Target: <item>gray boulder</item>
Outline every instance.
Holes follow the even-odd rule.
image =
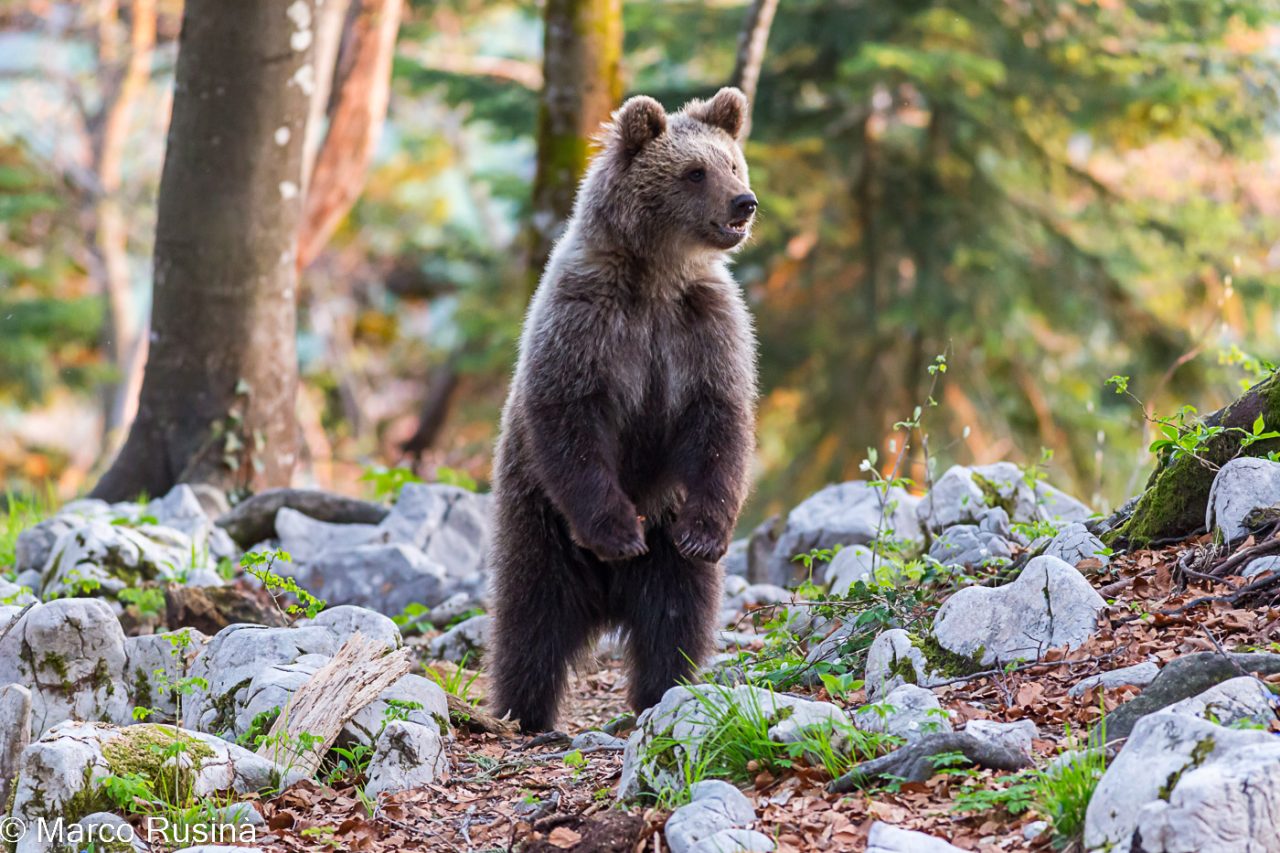
[[[281,507],[275,517],[275,531],[281,549],[289,553],[296,563],[306,563],[329,554],[371,544],[382,544],[385,540],[378,525],[337,523],[322,521],[288,507]]]
[[[1159,668],[1154,662],[1147,661],[1131,666],[1120,668],[1085,678],[1071,687],[1068,692],[1071,697],[1079,697],[1094,687],[1100,685],[1105,689],[1112,689],[1124,686],[1135,686],[1144,687],[1152,682],[1159,673]]]
[[[296,564],[290,572],[301,586],[332,604],[348,604],[369,608],[388,615],[399,615],[411,604],[435,605],[447,598],[446,571],[442,565],[431,560],[418,548],[404,544],[382,544],[378,545],[361,545],[345,550],[328,552],[308,562]]]
[[[365,793],[374,799],[383,794],[400,792],[429,784],[450,771],[445,742],[438,726],[430,726],[408,721],[395,720],[388,724],[378,737],[375,752],[368,766]]]
[[[846,596],[855,584],[860,581],[870,586],[884,565],[884,559],[873,554],[870,548],[863,545],[853,545],[843,548],[835,554],[825,572],[829,585],[829,593],[834,596]]]
[[[1176,794],[1184,779],[1199,771],[1216,765],[1229,772],[1223,777],[1215,773],[1220,808],[1230,819],[1242,819],[1225,837],[1250,837],[1265,829],[1264,841],[1257,847],[1239,846],[1223,847],[1212,836],[1204,846],[1182,846],[1204,838],[1201,834],[1169,847],[1148,847],[1146,831],[1142,833],[1144,851],[1166,851],[1270,849],[1275,840],[1274,808],[1251,812],[1249,808],[1277,796],[1274,772],[1259,777],[1261,798],[1256,803],[1248,790],[1232,787],[1241,780],[1228,769],[1239,765],[1246,780],[1257,767],[1251,757],[1260,756],[1272,767],[1280,767],[1280,746],[1273,735],[1262,731],[1229,729],[1192,716],[1162,711],[1139,719],[1124,746],[1098,784],[1087,810],[1084,837],[1086,849],[1107,848],[1118,853],[1126,853],[1143,821],[1161,821],[1167,826],[1170,816],[1159,804],[1149,811],[1146,806],[1178,800],[1183,805],[1204,795],[1204,776],[1196,780],[1185,799]],[[1219,831],[1217,815],[1212,808],[1196,813],[1210,831]]]
[[[853,712],[853,723],[863,731],[898,736],[909,742],[917,740],[925,734],[953,730],[950,719],[932,691],[912,684],[903,684],[890,691],[880,702],[862,707]]]
[[[1225,726],[1236,726],[1245,723],[1264,728],[1276,718],[1277,699],[1263,682],[1254,677],[1240,676],[1220,683],[1197,695],[1172,704],[1164,710],[1168,712],[1194,716]]]
[[[1216,473],[1208,498],[1205,523],[1208,530],[1220,530],[1227,541],[1232,542],[1243,538],[1249,533],[1244,520],[1256,509],[1270,508],[1280,503],[1280,463],[1253,457],[1241,457],[1229,461]]]
[[[664,833],[668,848],[674,853],[697,853],[714,850],[767,853],[775,849],[773,842],[761,834],[750,830],[756,820],[756,814],[749,800],[734,785],[718,780],[708,780],[693,784],[691,791],[691,802],[673,811],[666,823]]]
[[[429,655],[433,658],[461,664],[465,661],[471,666],[475,666],[483,656],[486,647],[491,626],[491,617],[486,614],[482,614],[467,619],[430,641],[428,648]]]
[[[1012,522],[1054,521],[1067,522],[1086,520],[1091,513],[1087,506],[1046,483],[1036,482],[1034,488],[1026,481],[1020,468],[1012,463],[1003,462],[973,467],[952,466],[934,485],[916,508],[920,525],[935,533],[959,523],[979,523],[988,508],[1002,508]]]
[[[1074,567],[1087,560],[1097,560],[1104,567],[1110,564],[1110,557],[1104,544],[1081,523],[1073,522],[1059,531],[1048,544],[1043,554],[1056,557]]]
[[[1257,578],[1265,574],[1280,572],[1280,555],[1269,555],[1253,559],[1248,563],[1240,574],[1242,578],[1249,579]]]
[[[940,608],[933,623],[933,636],[944,649],[982,666],[1020,659],[1036,659],[1050,648],[1078,647],[1096,632],[1098,615],[1106,603],[1077,570],[1056,557],[1040,556],[1029,561],[1015,581],[1002,587],[968,587],[952,595]]]
[[[101,599],[62,599],[30,607],[0,640],[0,684],[20,683],[32,689],[32,734],[37,736],[65,720],[100,720],[123,723],[131,718],[132,703],[125,675],[125,636],[111,608]]]
[[[891,488],[886,494],[865,481],[851,481],[826,487],[808,498],[791,511],[769,561],[769,581],[780,586],[787,586],[805,578],[804,567],[793,558],[817,548],[829,548],[869,543],[881,533],[914,542],[923,539],[915,516],[918,499],[901,489]],[[821,564],[815,564],[815,582],[822,583]]]
[[[972,568],[1006,563],[1012,559],[1012,548],[1000,535],[982,530],[976,525],[958,524],[944,530],[933,542],[928,556],[945,566]]]
[[[960,853],[960,849],[941,839],[919,832],[899,828],[876,820],[871,826],[868,836],[867,853]]]

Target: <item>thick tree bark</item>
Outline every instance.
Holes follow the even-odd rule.
[[[162,494],[177,482],[207,482],[229,490],[287,484],[296,457],[295,240],[299,218],[302,151],[311,85],[314,6],[311,0],[187,0],[175,77],[174,103],[159,194],[154,269],[154,302],[150,348],[137,416],[123,449],[92,494],[111,500]]]
[[[1209,441],[1195,456],[1181,455],[1175,459],[1162,455],[1131,515],[1104,537],[1109,544],[1137,546],[1188,536],[1203,528],[1210,490],[1218,468],[1237,456],[1266,456],[1268,452],[1280,449],[1280,441],[1270,440],[1253,443],[1247,448],[1241,448],[1241,433],[1227,431]],[[1280,428],[1280,374],[1273,374],[1226,407],[1204,418],[1206,425],[1249,431],[1257,417],[1262,416],[1268,431]]]
[[[740,139],[745,142],[749,135],[751,127],[751,114],[754,106],[760,73],[771,28],[779,0],[753,0],[748,9],[739,38],[734,69],[730,84],[740,89],[747,97],[748,109]]]
[[[305,269],[321,251],[359,196],[385,119],[389,99],[391,67],[401,14],[401,0],[356,0],[355,13],[348,32],[348,44],[344,58],[345,73],[337,82],[329,126],[311,174],[298,241],[298,269]]]
[[[531,291],[572,209],[576,191],[588,160],[592,138],[620,102],[622,93],[620,66],[622,47],[621,0],[547,0],[544,23],[544,83],[540,103],[537,133],[537,163],[532,202],[532,216],[528,235]]]

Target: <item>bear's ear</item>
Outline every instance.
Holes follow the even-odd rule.
[[[615,114],[614,125],[616,133],[626,153],[630,156],[636,155],[650,142],[663,134],[667,126],[667,115],[661,104],[653,98],[641,95],[629,98]]]
[[[693,118],[723,130],[736,140],[739,136],[743,128],[748,108],[747,97],[736,87],[726,87],[719,90],[716,95],[707,101],[694,101],[686,107],[685,112]]]

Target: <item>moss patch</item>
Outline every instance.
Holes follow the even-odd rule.
[[[198,769],[204,760],[216,754],[211,747],[173,727],[157,725],[141,725],[127,728],[103,746],[102,752],[112,774],[118,776],[136,774],[146,780],[159,797],[170,804],[181,805],[190,799]],[[178,761],[170,761],[176,751]]]
[[[1167,802],[1180,779],[1188,771],[1200,767],[1213,751],[1217,743],[1213,736],[1208,736],[1197,742],[1191,753],[1189,762],[1178,770],[1170,774],[1158,792],[1159,799]]]
[[[980,672],[986,668],[982,661],[986,649],[982,645],[970,656],[962,655],[945,648],[931,635],[917,637],[913,635],[911,639],[912,645],[921,651],[931,673],[940,674],[950,678],[960,678]]]
[[[1002,495],[999,486],[993,481],[976,472],[971,472],[972,480],[983,494],[985,504],[990,507],[1003,509],[1009,517],[1013,518],[1016,501],[1016,489],[1007,497]]]

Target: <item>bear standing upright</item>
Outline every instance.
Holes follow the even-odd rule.
[[[626,634],[630,703],[637,711],[656,703],[668,688],[693,674],[712,646],[721,582],[720,566],[746,495],[754,443],[755,347],[749,314],[727,266],[727,255],[746,239],[757,206],[738,141],[748,105],[741,91],[728,88],[670,115],[651,97],[632,97],[613,115],[579,190],[573,214],[546,267],[523,328],[519,360],[504,413],[495,466],[495,527],[491,557],[494,633],[489,650],[493,706],[533,732],[553,727],[570,664],[606,627],[621,626]]]

